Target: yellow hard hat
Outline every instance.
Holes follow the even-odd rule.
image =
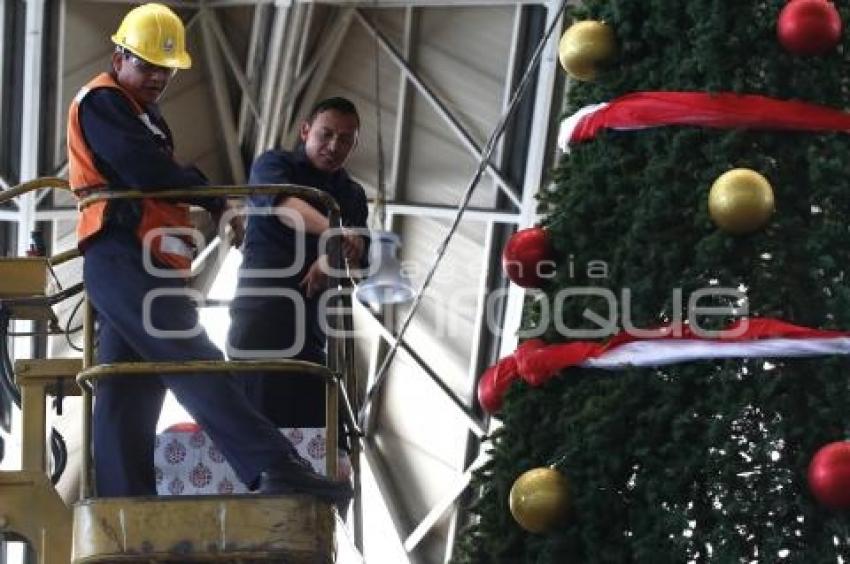
[[[185,47],[185,31],[182,21],[171,9],[159,3],[147,3],[132,9],[123,19],[117,31],[111,38],[114,43],[146,61],[159,66],[176,69],[187,69],[191,67],[191,59]]]

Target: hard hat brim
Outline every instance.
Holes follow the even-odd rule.
[[[125,49],[141,59],[155,65],[167,68],[185,70],[191,68],[192,64],[191,58],[188,52],[184,51],[173,56],[164,57],[153,60],[149,57],[145,56],[133,48],[122,42],[116,35],[112,35],[111,39],[113,43]]]

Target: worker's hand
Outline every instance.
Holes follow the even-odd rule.
[[[359,263],[363,255],[365,247],[365,241],[361,236],[347,229],[343,229],[343,234],[342,247],[345,258],[354,263]]]
[[[245,236],[245,229],[244,220],[239,210],[238,206],[227,199],[226,204],[221,213],[213,216],[215,222],[220,236],[224,239],[223,227],[221,224],[224,217],[228,217],[228,223],[231,229],[230,242],[232,246],[237,248],[241,246]]]
[[[232,215],[229,224],[232,230],[231,243],[234,248],[240,248],[245,238],[245,225],[243,215]]]
[[[321,255],[309,268],[306,274],[300,282],[299,285],[304,291],[307,297],[311,298],[318,294],[327,287],[328,279],[328,273],[330,269],[327,255]]]

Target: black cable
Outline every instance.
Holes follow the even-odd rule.
[[[14,398],[14,386],[11,386],[7,379],[6,363],[0,361],[0,428],[8,432],[11,430],[12,406],[12,402]],[[5,331],[8,325],[8,314],[0,301],[0,357],[5,357],[5,350],[8,338]]]
[[[50,478],[52,484],[56,485],[60,479],[67,465],[67,447],[63,437],[55,428],[51,428],[50,443],[53,463],[53,467]]]
[[[0,387],[5,395],[13,400],[16,406],[20,407],[21,401],[21,394],[15,382],[14,373],[10,357],[8,329],[11,317],[7,309],[0,302]]]
[[[78,352],[84,352],[84,349],[74,344],[71,339],[71,334],[77,332],[84,327],[81,325],[71,330],[70,326],[73,319],[82,304],[86,300],[84,295],[76,304],[72,309],[67,320],[64,333],[66,341],[70,348]]]
[[[31,296],[16,298],[7,298],[1,302],[10,306],[47,306],[51,307],[64,300],[83,291],[85,285],[81,282],[48,296]]]

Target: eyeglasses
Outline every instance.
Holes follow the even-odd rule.
[[[125,59],[129,60],[134,67],[140,72],[144,74],[151,75],[157,73],[161,73],[165,74],[170,78],[176,74],[177,69],[165,67],[151,63],[126,50],[122,52]]]

